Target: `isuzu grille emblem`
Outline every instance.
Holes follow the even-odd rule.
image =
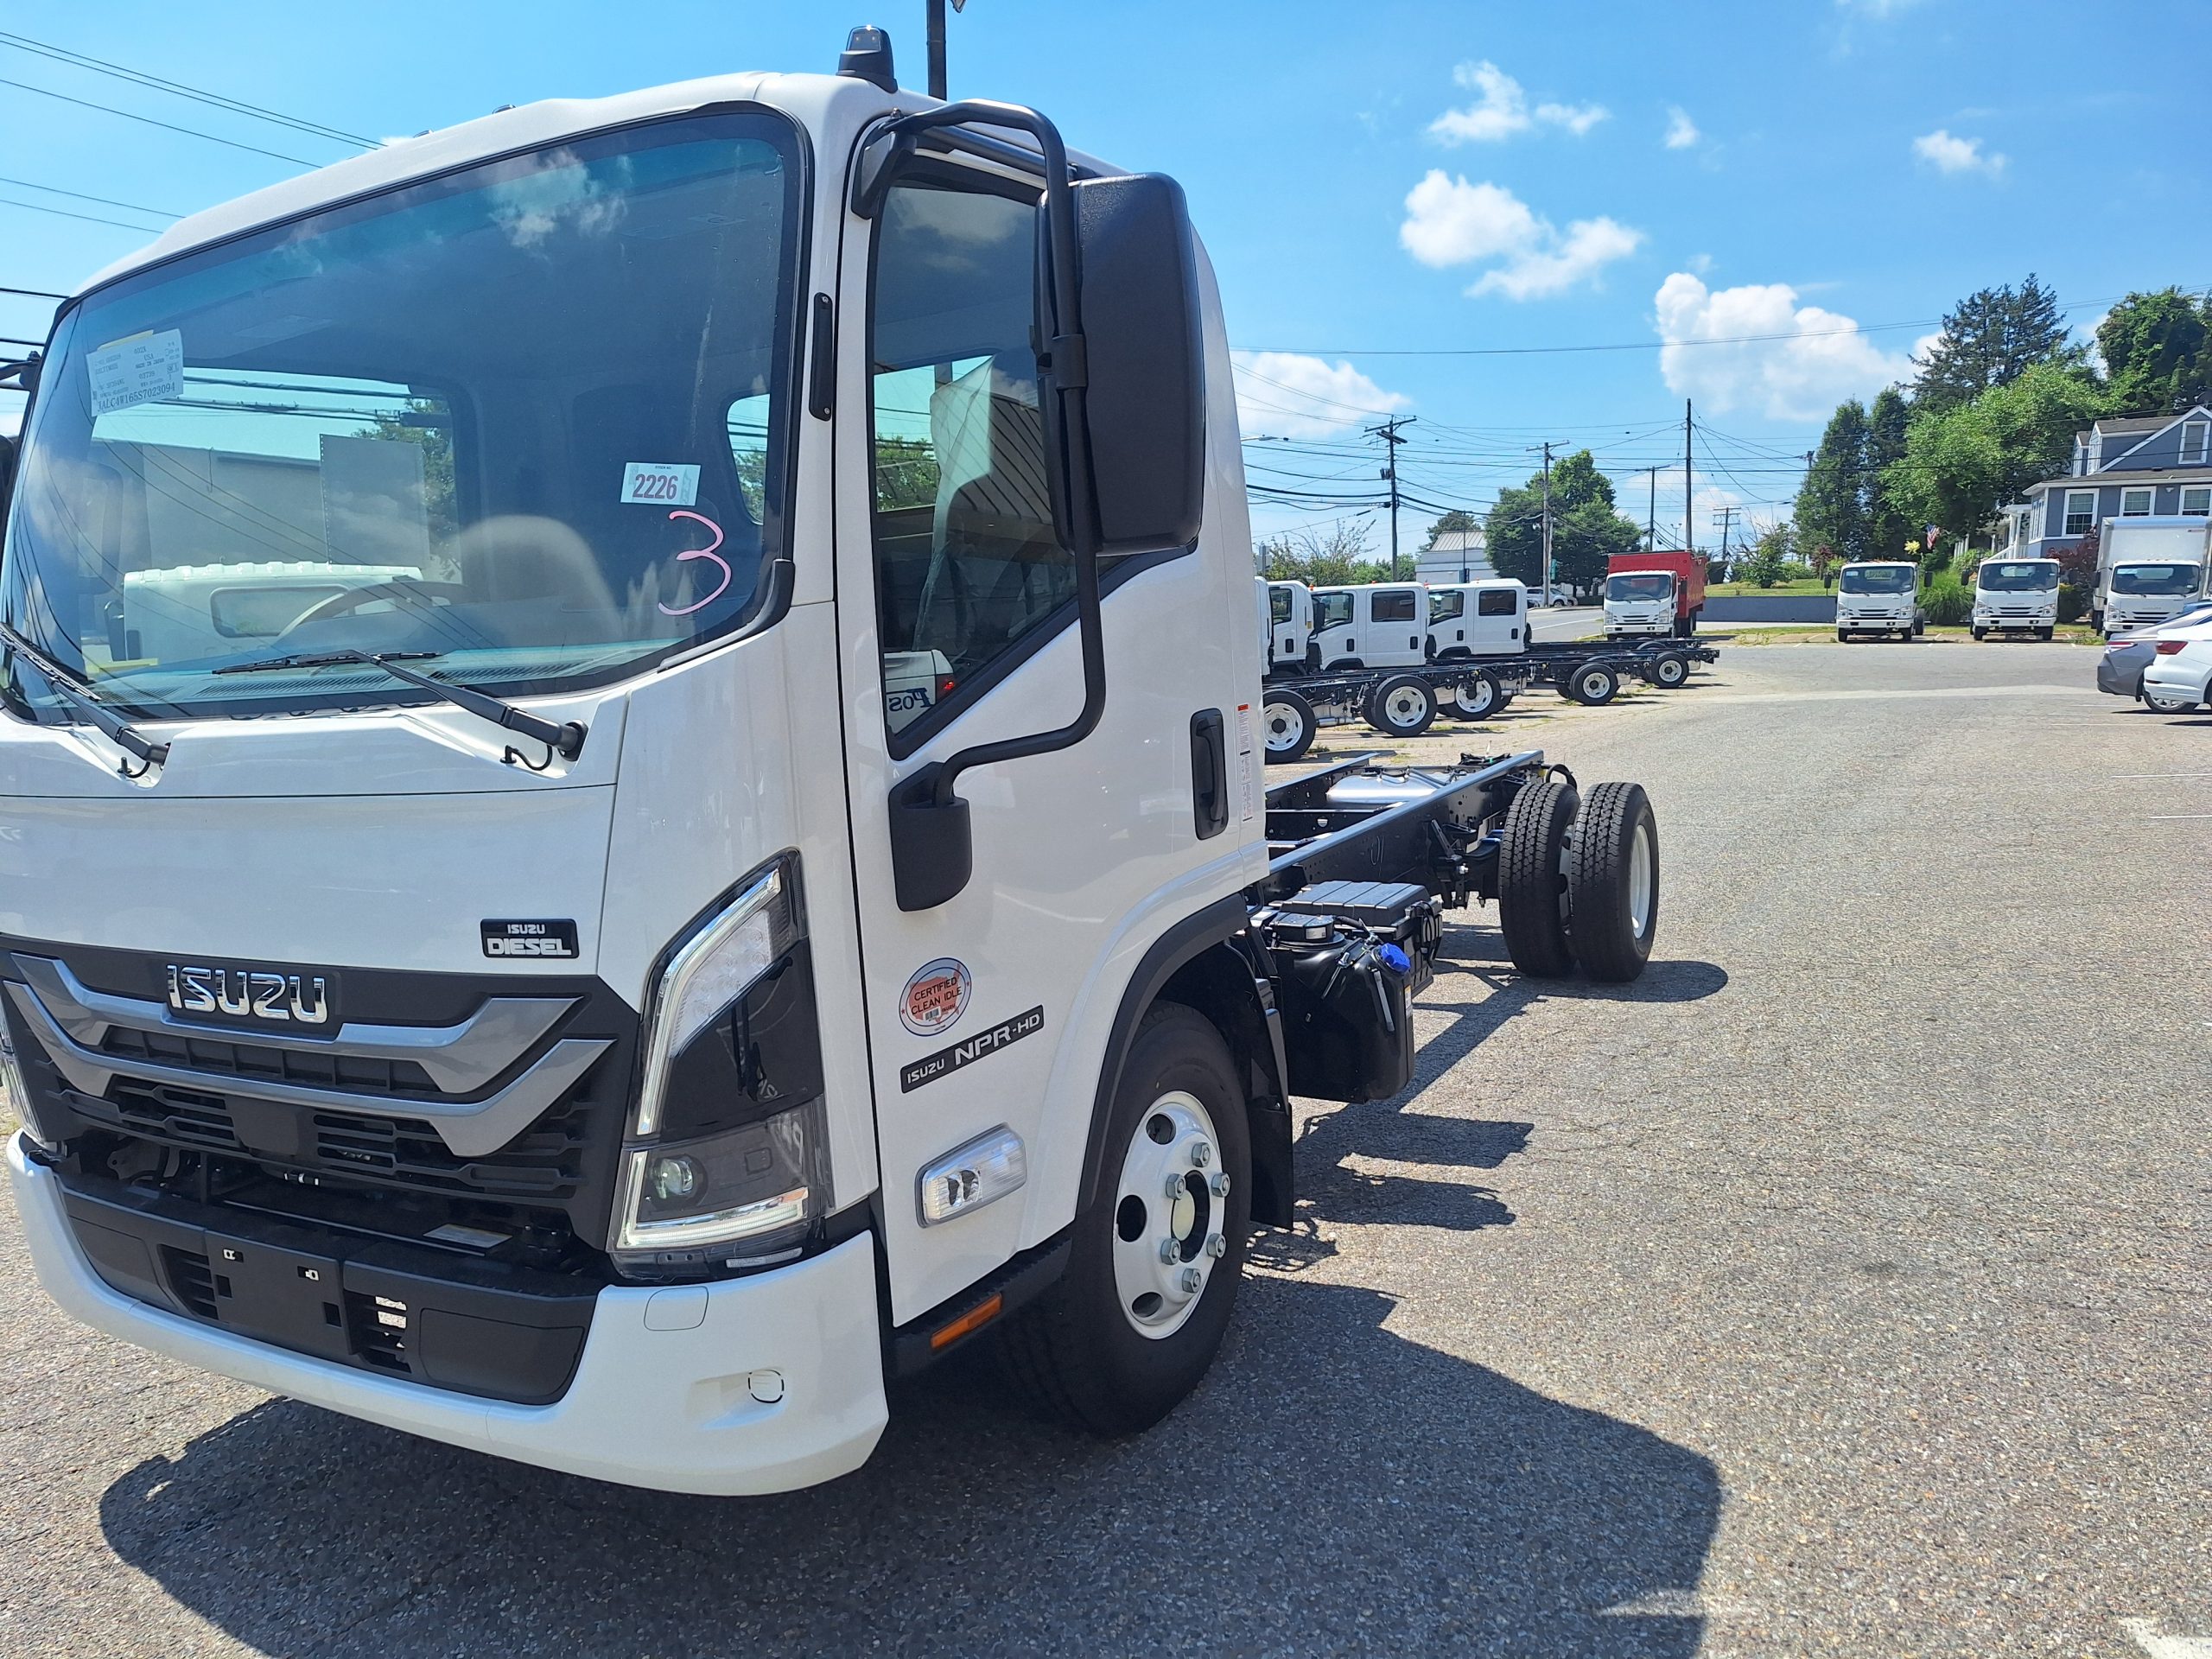
[[[188,1014],[218,1014],[232,1017],[319,1026],[329,1020],[329,1000],[324,976],[283,973],[272,970],[172,964],[167,965],[168,1003],[174,1011]]]

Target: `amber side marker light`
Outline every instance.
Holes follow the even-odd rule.
[[[932,1351],[941,1350],[982,1326],[1000,1315],[1003,1309],[1003,1296],[995,1293],[981,1304],[944,1325],[930,1337],[930,1345]]]

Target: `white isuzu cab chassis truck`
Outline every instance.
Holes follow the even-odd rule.
[[[1072,154],[1034,111],[897,91],[880,33],[857,31],[839,75],[727,75],[594,102],[544,102],[400,143],[188,219],[76,294],[17,378],[33,392],[0,570],[0,982],[13,1189],[40,1280],[81,1321],[189,1363],[360,1418],[506,1457],[647,1488],[743,1494],[818,1483],[862,1464],[886,1424],[886,1383],[984,1332],[1076,1424],[1118,1434],[1154,1423],[1198,1382],[1224,1334],[1252,1226],[1291,1221],[1291,1097],[1387,1099],[1412,1075],[1410,1000],[1427,982],[1448,906],[1488,899],[1524,972],[1633,978],[1656,927],[1659,861],[1649,804],[1630,784],[1583,789],[1535,752],[1395,771],[1351,760],[1267,788],[1255,732],[1260,648],[1230,363],[1215,285],[1174,184]]]

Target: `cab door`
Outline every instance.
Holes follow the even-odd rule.
[[[910,1320],[1071,1220],[1108,1032],[1134,965],[1167,928],[1238,891],[1264,864],[1254,719],[1262,648],[1241,489],[1210,488],[1198,544],[1109,561],[1102,569],[1107,698],[1097,727],[1073,747],[961,772],[972,833],[972,876],[949,901],[915,912],[899,909],[890,848],[889,799],[901,779],[966,747],[1065,726],[1084,702],[1071,556],[1054,534],[1039,401],[1036,182],[986,164],[922,158],[905,166],[874,219],[847,219],[838,302],[836,598],[842,721],[893,1319]],[[916,1177],[928,1163],[1001,1125],[1020,1138],[1027,1180],[1012,1196],[931,1227],[919,1221]],[[1241,486],[1227,354],[1207,280],[1208,475]]]

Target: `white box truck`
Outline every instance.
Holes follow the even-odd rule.
[[[1924,617],[1917,601],[1917,566],[1910,562],[1870,561],[1845,564],[1838,574],[1835,621],[1840,643],[1861,635],[1892,635],[1908,642],[1924,631]]]
[[[1634,978],[1655,937],[1661,868],[1650,803],[1633,784],[1577,785],[1534,751],[1440,768],[1331,767],[1265,789],[1256,736],[1259,640],[1228,332],[1178,187],[1072,152],[1034,111],[898,91],[880,31],[858,30],[838,75],[732,74],[595,100],[540,102],[379,149],[184,219],[67,300],[39,358],[0,573],[0,766],[8,880],[0,892],[0,1069],[20,1125],[5,1157],[31,1264],[59,1304],[96,1329],[264,1389],[476,1450],[640,1487],[746,1494],[826,1481],[864,1462],[886,1424],[886,1381],[995,1332],[1055,1407],[1098,1433],[1141,1430],[1198,1384],[1231,1319],[1250,1225],[1292,1220],[1292,1097],[1387,1099],[1412,1076],[1412,1013],[1453,905],[1489,899],[1523,972]],[[248,637],[116,660],[99,626],[126,570],[205,563],[188,512],[126,547],[181,408],[213,449],[298,459],[303,432],[422,446],[431,570]],[[219,486],[299,491],[317,481],[272,465]]]
[[[2168,621],[2212,585],[2212,524],[2197,516],[2108,518],[2100,528],[2099,569],[2090,604],[2091,621],[2108,636]]]
[[[1978,642],[1994,632],[2032,632],[2044,640],[2053,639],[2057,614],[2061,569],[2056,560],[1994,557],[1983,560],[1977,572],[1970,618],[1970,636]]]

